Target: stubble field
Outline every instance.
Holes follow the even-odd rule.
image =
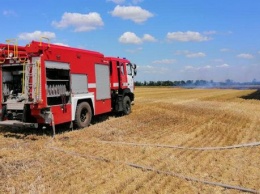
[[[53,140],[49,132],[44,133],[33,130],[12,130],[0,127],[0,193],[153,193],[228,193],[253,192],[260,191],[260,148],[257,144],[248,146],[248,143],[260,142],[260,101],[252,99],[244,99],[240,96],[246,96],[254,92],[254,90],[190,89],[170,88],[141,88],[136,88],[136,99],[130,115],[122,117],[115,117],[110,115],[96,118],[94,123],[89,127],[84,129],[71,131],[60,130]],[[228,186],[235,186],[232,190]]]

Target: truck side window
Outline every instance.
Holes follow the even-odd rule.
[[[132,69],[130,64],[128,63],[126,67],[127,67],[127,73],[128,75],[132,75]]]

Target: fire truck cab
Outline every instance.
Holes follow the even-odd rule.
[[[126,115],[131,112],[131,105],[134,100],[134,81],[133,79],[136,74],[136,66],[126,59],[113,57],[105,57],[102,53],[81,49],[57,45],[35,41],[33,41],[24,47],[20,47],[16,45],[0,44],[0,113],[1,117],[0,126],[34,127],[35,128],[46,125],[53,126],[64,123],[70,122],[80,129],[87,126],[91,123],[92,116],[110,112],[118,112]]]
[[[110,69],[110,74],[111,92],[112,98],[115,102],[112,102],[113,106],[113,110],[117,112],[122,112],[125,114],[129,114],[131,110],[131,105],[129,105],[130,101],[132,104],[134,101],[134,79],[133,79],[136,74],[136,65],[131,63],[130,61],[124,58],[106,57],[105,60],[109,61]]]

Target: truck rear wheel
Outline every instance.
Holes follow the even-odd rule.
[[[88,102],[82,102],[79,104],[78,105],[76,109],[75,120],[75,124],[76,122],[77,127],[82,128],[89,126],[92,118],[92,110]]]
[[[129,97],[130,96],[125,96],[123,100],[123,114],[126,115],[130,114],[131,110],[131,101]]]

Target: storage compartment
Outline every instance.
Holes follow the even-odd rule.
[[[46,72],[47,92],[46,90],[47,96],[47,104],[49,105],[66,104],[70,102],[70,76],[69,65],[65,63],[50,62],[46,62]]]
[[[22,82],[23,76],[23,66],[19,65],[14,65],[10,66],[10,65],[8,66],[3,66],[2,69],[2,88],[3,102],[6,102],[8,98],[13,98],[18,97],[18,95],[22,93],[22,86],[23,80]]]

